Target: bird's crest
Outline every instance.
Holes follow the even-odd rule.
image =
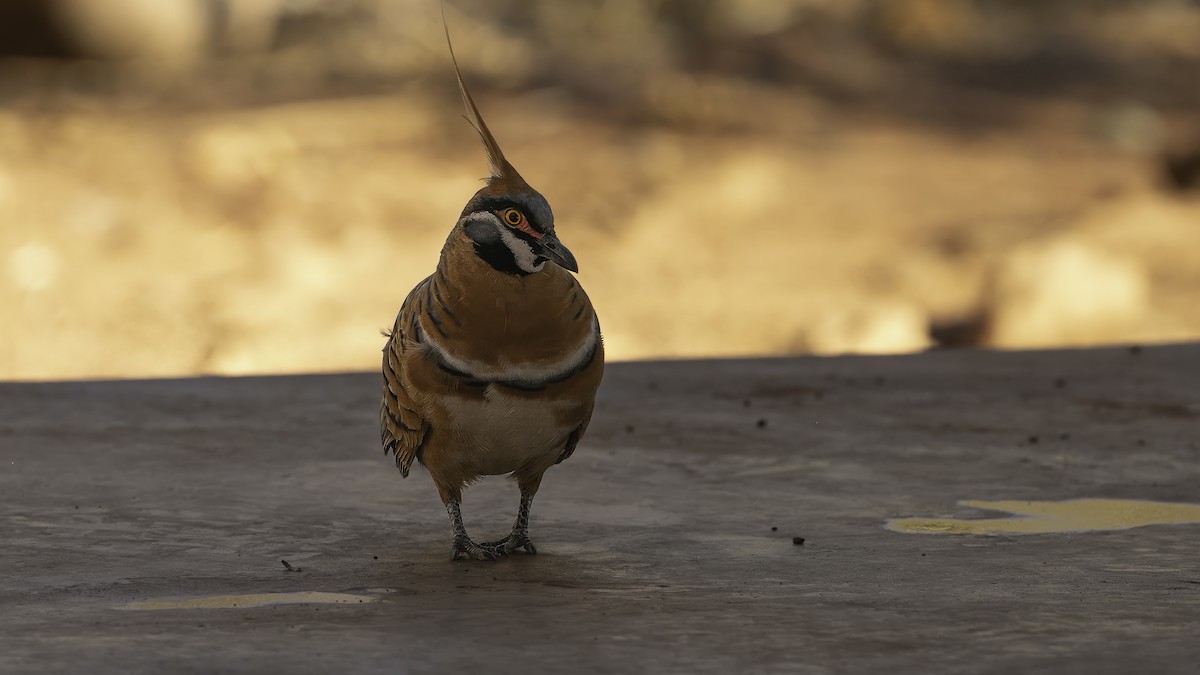
[[[456,59],[451,40],[443,6],[442,11],[443,25],[460,92],[467,112],[466,119],[478,133],[484,145],[491,172],[491,179],[520,179],[519,174],[505,157],[497,142],[484,121],[466,86]]]

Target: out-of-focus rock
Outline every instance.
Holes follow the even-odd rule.
[[[922,350],[930,345],[927,330],[928,318],[922,310],[911,304],[899,302],[876,301],[838,311],[822,318],[806,335],[805,343],[809,351],[820,354],[861,353],[874,354],[901,353]]]
[[[1097,137],[1123,150],[1142,154],[1149,153],[1161,145],[1164,131],[1164,123],[1161,115],[1150,107],[1140,103],[1131,101],[1103,108],[1099,111],[1094,124],[1094,132]]]
[[[1200,191],[1200,145],[1193,148],[1183,148],[1167,152],[1163,159],[1163,172],[1171,189],[1182,192]]]
[[[218,27],[221,42],[220,46],[225,52],[244,53],[265,51],[271,47],[284,5],[284,0],[227,0],[223,3],[224,11],[223,19]]]
[[[714,15],[727,26],[735,27],[739,32],[754,35],[765,35],[785,29],[792,22],[795,15],[817,3],[806,0],[779,0],[772,2],[761,2],[757,0],[721,0],[713,9]]]
[[[870,23],[879,37],[886,43],[907,51],[922,52],[954,52],[977,44],[980,31],[980,13],[974,3],[964,0],[886,0],[870,4]]]
[[[188,64],[212,54],[264,51],[271,46],[285,0],[10,0],[0,4],[0,52],[20,55],[83,58],[120,61],[135,60],[164,65]]]
[[[956,348],[979,347],[986,343],[990,326],[990,318],[985,310],[978,309],[963,315],[948,317],[935,317],[930,323],[928,332],[929,336],[939,347]]]
[[[205,53],[209,40],[209,18],[204,3],[194,0],[108,0],[102,3],[91,0],[53,0],[50,5],[54,18],[69,41],[83,56],[117,60],[146,59],[183,63],[195,60]]]
[[[1160,158],[1162,175],[1169,190],[1185,193],[1200,193],[1200,121],[1190,120],[1171,130],[1163,144]]]
[[[1027,244],[1009,253],[998,266],[988,301],[990,320],[990,344],[1000,347],[1025,348],[1090,344],[1135,340],[1147,306],[1150,285],[1146,270],[1137,259],[1117,255],[1068,238]]]

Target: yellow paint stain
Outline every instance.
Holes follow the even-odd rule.
[[[346,593],[304,591],[300,592],[269,593],[230,595],[220,595],[192,598],[137,601],[126,604],[121,609],[134,610],[205,609],[251,608],[283,605],[306,604],[353,604],[374,602],[378,601],[379,597]]]
[[[1200,524],[1200,505],[1195,504],[1113,499],[1078,499],[1063,501],[959,501],[959,505],[983,510],[1006,512],[1016,517],[981,519],[934,518],[912,518],[890,519],[886,525],[888,529],[902,533],[976,535],[1060,533],[1121,530],[1151,525],[1172,524]]]

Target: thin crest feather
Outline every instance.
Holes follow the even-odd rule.
[[[509,176],[518,176],[517,172],[507,160],[494,137],[489,130],[471,96],[462,76],[454,51],[447,24],[443,4],[441,8],[444,29],[461,96],[468,114],[466,118],[479,135],[484,145],[493,179]]]

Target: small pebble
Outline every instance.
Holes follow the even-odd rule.
[[[767,425],[767,421],[765,418],[761,418],[757,420],[756,424],[757,428],[765,428]]]
[[[776,532],[778,529],[778,527],[774,526],[772,526],[771,529],[772,532]]]
[[[803,545],[805,542],[805,538],[803,537],[793,537],[792,540],[793,545]]]

